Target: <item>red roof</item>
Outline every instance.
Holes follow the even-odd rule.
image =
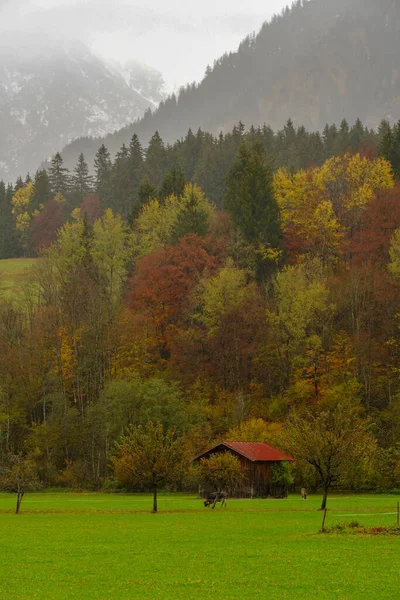
[[[195,457],[193,460],[198,459],[212,452],[222,445],[231,450],[247,458],[252,462],[263,461],[295,461],[292,457],[278,449],[271,446],[264,442],[223,442],[219,444]]]

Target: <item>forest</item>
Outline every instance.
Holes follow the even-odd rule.
[[[0,184],[0,258],[38,257],[17,293],[0,299],[0,453],[30,457],[44,486],[65,486],[77,489],[114,489],[113,458],[117,442],[131,426],[157,424],[182,436],[188,459],[219,440],[266,441],[291,449],[285,431],[295,431],[296,419],[305,412],[315,419],[331,419],[330,433],[348,418],[363,425],[369,449],[368,462],[359,457],[350,477],[335,483],[355,489],[392,489],[400,487],[400,319],[400,126],[383,122],[376,133],[359,122],[327,126],[320,135],[289,123],[275,134],[268,126],[246,130],[241,122],[229,133],[217,137],[199,130],[168,146],[156,132],[145,151],[136,136],[112,159],[104,144],[97,152],[93,175],[82,154],[73,172],[67,170],[59,153],[53,159],[50,167],[11,185]],[[294,477],[313,486],[319,484],[300,452]]]

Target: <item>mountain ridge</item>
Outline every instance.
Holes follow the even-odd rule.
[[[81,139],[64,148],[63,155],[68,166],[72,167],[79,152],[84,152],[90,164],[99,145],[105,143],[113,156],[136,132],[145,146],[156,130],[168,144],[185,135],[188,129],[201,129],[216,134],[230,130],[234,123],[241,121],[248,125],[260,125],[267,123],[277,130],[290,118],[297,124],[313,130],[322,130],[326,123],[339,122],[344,118],[351,122],[359,118],[370,127],[376,128],[382,119],[395,120],[400,110],[400,72],[397,67],[397,51],[399,47],[400,9],[398,0],[383,0],[378,4],[369,0],[337,0],[334,5],[327,0],[299,1],[263,25],[259,33],[247,37],[236,52],[226,54],[216,61],[213,68],[209,67],[201,83],[188,85],[178,96],[172,94],[152,113],[146,112],[143,118],[113,134],[101,139]]]

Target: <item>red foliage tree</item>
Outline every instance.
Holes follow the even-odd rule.
[[[42,212],[33,219],[31,227],[31,234],[32,244],[36,252],[40,251],[41,249],[51,245],[56,240],[58,231],[66,221],[62,208],[58,202],[54,199],[52,199],[47,202]]]
[[[97,194],[90,194],[85,197],[82,202],[80,208],[82,214],[86,213],[89,222],[92,224],[101,217],[101,207],[99,198]]]
[[[150,317],[158,332],[161,358],[169,358],[169,353],[167,336],[169,328],[176,326],[185,313],[185,303],[195,286],[206,271],[213,272],[217,266],[217,259],[206,250],[207,241],[193,234],[189,234],[180,240],[179,246],[169,246],[156,250],[148,256],[144,257],[137,262],[135,277],[131,280],[130,289],[128,293],[128,304],[132,310],[146,315]]]
[[[380,192],[373,201],[370,202],[364,213],[361,226],[358,231],[354,232],[353,238],[349,241],[350,249],[353,259],[356,263],[370,263],[387,264],[389,260],[389,249],[391,239],[396,229],[400,227],[400,184],[398,183],[393,189]]]

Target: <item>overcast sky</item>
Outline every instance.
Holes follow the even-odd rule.
[[[235,50],[242,38],[251,32],[259,29],[263,22],[286,6],[288,0],[154,0],[0,0],[0,30],[27,29],[31,31],[45,30],[60,35],[75,35],[92,46],[98,53],[116,60],[122,60],[131,57],[160,70],[171,88],[202,78],[206,67],[227,50]]]

